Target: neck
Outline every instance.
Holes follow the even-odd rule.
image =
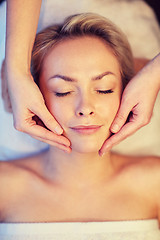
[[[110,151],[102,157],[99,156],[98,152],[90,153],[79,153],[73,151],[69,154],[62,151],[57,148],[51,147],[45,160],[45,173],[48,179],[54,183],[66,185],[73,187],[82,187],[87,185],[100,184],[104,181],[109,177],[110,177],[113,172],[113,168],[111,156]]]

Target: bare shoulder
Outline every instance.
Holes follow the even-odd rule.
[[[125,179],[124,177],[126,183],[133,191],[138,196],[140,196],[140,200],[145,199],[146,203],[150,203],[148,204],[153,207],[153,211],[156,217],[160,219],[160,157],[156,156],[146,156],[142,157],[128,157],[124,158],[124,164],[122,168],[122,172],[124,173]]]
[[[29,169],[32,169],[32,166],[35,161],[36,161],[36,157],[30,157],[28,158],[19,159],[8,161],[0,161],[0,178],[3,179],[3,178],[7,179],[13,177],[13,179],[12,180],[16,179],[14,177],[19,176],[19,174],[23,173],[28,170],[29,172]]]
[[[144,170],[145,167],[146,171],[148,169],[150,171],[156,169],[154,170],[158,170],[160,166],[160,156],[136,156],[126,155],[118,154],[113,152],[112,154],[115,162],[116,161],[120,163],[119,164],[120,168],[125,169],[129,168],[127,169],[140,170]]]
[[[5,208],[6,206],[10,204],[10,201],[14,201],[15,197],[17,198],[21,195],[23,195],[23,193],[29,185],[32,178],[37,176],[38,174],[38,170],[39,162],[37,161],[41,160],[41,156],[34,156],[32,157],[9,161],[0,161],[0,212],[1,214],[1,210]]]
[[[146,193],[147,191],[149,192],[151,196],[151,197],[149,198],[154,199],[156,208],[157,210],[157,217],[159,220],[160,222],[160,157],[149,157],[146,159],[146,163],[143,163],[144,167],[144,171],[146,171],[145,175],[146,187]]]
[[[0,222],[4,222],[3,221],[5,214],[5,213],[10,205],[10,202],[15,199],[15,196],[18,196],[20,190],[21,193],[21,187],[22,189],[20,182],[21,184],[24,180],[24,177],[22,177],[22,170],[17,166],[16,161],[12,160],[14,161],[7,161],[5,162],[1,161],[0,164]]]
[[[20,175],[23,174],[31,172],[35,172],[35,174],[37,169],[37,174],[42,163],[44,158],[45,158],[46,152],[43,152],[29,157],[18,159],[13,160],[9,161],[0,161],[0,178],[3,177],[7,178],[7,177],[11,176],[15,177]]]
[[[160,177],[160,157],[156,156],[145,156],[143,157],[133,157],[133,161],[132,159],[133,164],[137,170],[138,170],[144,174],[144,176],[149,176],[147,177],[152,176],[150,177],[154,176],[154,178],[159,177]]]
[[[158,156],[133,156],[121,155],[117,155],[120,160],[121,164],[123,169],[128,169],[135,171],[143,172],[143,174],[147,173],[148,175],[149,171],[151,174],[156,171],[156,172],[160,171],[160,157]]]
[[[155,188],[158,184],[160,189],[160,157],[156,156],[129,156],[121,155],[116,155],[116,157],[118,156],[118,158],[114,158],[118,160],[120,164],[119,165],[120,172],[126,177],[139,185],[142,183],[142,185],[147,184],[151,186],[155,186]]]
[[[131,181],[135,183],[136,188],[138,188],[141,190],[139,191],[144,191],[144,195],[145,194],[151,193],[149,194],[153,195],[154,199],[159,198],[160,200],[160,157],[156,156],[146,156],[142,157],[127,157],[125,166],[124,167],[126,174]]]
[[[2,161],[0,163],[0,181],[1,185],[0,190],[0,200],[1,204],[3,202],[2,199],[6,199],[8,194],[9,196],[12,192],[12,191],[16,193],[18,188],[20,191],[20,183],[22,183],[25,179],[27,175],[28,172],[29,174],[29,169],[27,172],[27,167],[25,163],[27,161],[20,159],[19,160],[5,161],[6,162]]]

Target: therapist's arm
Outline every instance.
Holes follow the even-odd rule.
[[[135,132],[142,127],[149,123],[151,118],[154,106],[155,101],[158,93],[160,89],[160,52],[156,57],[149,62],[145,67],[136,74],[126,87],[123,93],[120,107],[118,112],[112,124],[110,129],[113,134],[109,139],[107,139],[100,150],[100,155],[102,155],[109,150],[115,145]],[[128,116],[130,116],[129,118],[128,120]]]
[[[64,137],[60,135],[63,131],[52,115],[50,114],[45,105],[43,97],[38,87],[34,82],[30,72],[31,53],[36,33],[40,11],[41,5],[41,0],[7,0],[7,16],[6,39],[5,74],[8,84],[9,93],[11,101],[14,120],[14,125],[17,130],[27,133],[37,139],[58,147],[67,151],[69,151],[68,145],[70,145],[69,140]],[[39,118],[47,128],[43,127],[44,126],[38,124],[34,119],[35,115]]]

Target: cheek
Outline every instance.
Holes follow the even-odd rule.
[[[100,106],[99,111],[100,112],[102,117],[105,121],[108,124],[106,125],[111,125],[111,124],[113,121],[119,108],[120,102],[120,97],[118,96],[111,98]]]
[[[71,105],[66,102],[67,101],[60,100],[54,97],[50,97],[46,103],[49,110],[54,117],[62,127],[65,127],[66,124],[71,117]]]
[[[114,120],[115,116],[116,115],[120,105],[120,100],[118,97],[117,99],[113,104],[112,102],[111,109],[111,115]]]

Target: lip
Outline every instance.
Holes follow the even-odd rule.
[[[101,127],[101,125],[78,125],[80,126],[71,127],[72,130],[80,134],[89,135],[97,132]]]

